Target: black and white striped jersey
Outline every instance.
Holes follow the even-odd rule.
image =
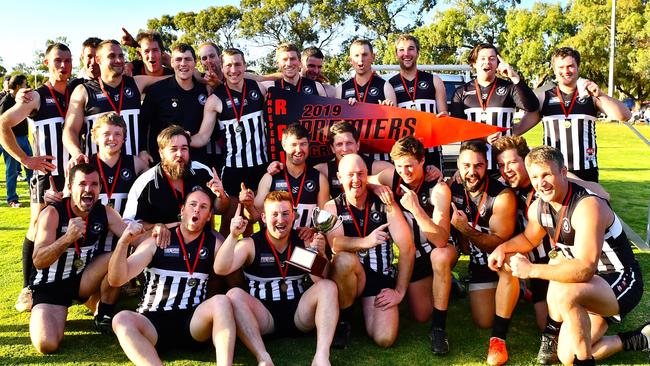
[[[85,127],[82,134],[82,144],[85,148],[85,154],[88,156],[97,153],[97,146],[91,141],[91,130],[95,121],[101,114],[112,111],[119,112],[126,122],[127,130],[123,149],[127,155],[136,155],[146,147],[146,132],[140,124],[139,119],[141,104],[141,96],[135,80],[131,77],[123,76],[121,84],[115,87],[103,83],[104,89],[111,99],[111,101],[108,100],[102,89],[98,80],[90,80],[82,84],[86,89],[87,95],[87,100],[84,110],[84,115]]]
[[[358,102],[362,102],[374,104],[379,104],[379,101],[382,101],[386,99],[384,92],[384,87],[387,81],[380,76],[373,72],[372,76],[369,82],[363,85],[356,84],[354,76],[341,84],[341,99],[347,100],[350,98],[355,98]],[[390,155],[387,153],[376,153],[371,156],[376,160],[390,161]]]
[[[337,175],[338,169],[338,162],[334,156],[332,159],[326,162],[327,166],[328,174],[328,180],[330,192],[330,197],[334,198],[338,197],[342,192],[343,194],[343,189]],[[360,154],[360,156],[366,165],[368,171],[368,175],[372,175],[372,168],[375,160],[372,158],[364,154]]]
[[[344,235],[348,237],[365,237],[378,227],[387,223],[386,208],[379,198],[371,192],[367,192],[366,206],[368,209],[367,221],[366,219],[366,208],[359,209],[352,205],[349,205],[352,214],[348,210],[348,203],[344,193],[335,198],[335,203],[338,215],[343,224]],[[393,263],[394,256],[392,248],[392,237],[390,239],[368,250],[366,255],[360,255],[360,261],[365,269],[387,276],[394,276],[395,270]],[[355,221],[358,225],[361,235],[358,233]]]
[[[192,161],[188,172],[183,181],[183,193],[171,187],[159,163],[143,173],[136,179],[129,191],[125,209],[123,215],[124,220],[142,220],[149,223],[170,223],[179,221],[180,208],[185,195],[190,193],[198,186],[205,189],[207,184],[212,178],[212,170],[199,162]]]
[[[567,168],[572,171],[584,170],[597,167],[596,121],[598,112],[591,96],[583,97],[577,96],[568,118],[563,112],[561,104],[564,103],[564,108],[568,111],[574,96],[561,93],[563,101],[557,95],[557,86],[545,91],[544,100],[541,111],[544,133],[543,144],[557,148],[562,152]]]
[[[242,96],[242,92],[227,88],[227,84],[222,84],[215,89],[214,94],[222,101],[222,112],[218,114],[219,125],[225,140],[226,148],[225,167],[242,168],[259,166],[268,163],[267,128],[263,115],[266,107],[265,102],[265,97],[262,93],[256,81],[248,79],[244,79],[246,95]],[[238,123],[237,116],[241,117]]]
[[[404,193],[399,184],[405,184],[395,169],[393,174],[391,187],[395,200],[399,205],[408,223],[412,230],[415,247],[415,259],[426,256],[432,251],[435,245],[427,240],[426,234],[422,231],[413,214],[401,205],[400,200]],[[425,179],[415,192],[418,196],[420,206],[422,207],[429,217],[431,217],[435,208],[431,201],[431,195],[438,181],[427,182]]]
[[[89,157],[89,163],[97,168],[100,174],[101,184],[101,190],[99,196],[100,202],[104,205],[111,205],[121,216],[124,213],[129,191],[137,177],[135,167],[135,156],[131,155],[126,155],[122,152],[120,159],[113,167],[110,167],[99,159],[96,154]],[[110,252],[115,246],[119,237],[114,236],[110,231],[107,231],[106,236],[101,239],[98,248],[98,252]],[[108,192],[111,191],[110,200]],[[101,170],[98,168],[101,163]],[[119,173],[117,171],[119,164]]]
[[[274,81],[274,86],[280,88],[290,91],[307,95],[319,95],[318,92],[316,81],[307,78],[301,77],[296,85],[286,81],[287,80],[279,79]]]
[[[468,192],[467,194],[462,183],[454,182],[451,187],[452,203],[456,205],[457,209],[464,211],[468,219],[468,224],[483,233],[490,234],[490,228],[489,222],[493,212],[494,203],[498,195],[508,187],[486,174],[486,178],[488,183],[486,201],[478,208],[484,194],[482,193],[473,198]],[[469,241],[470,257],[471,264],[483,266],[487,264],[487,260],[489,253],[484,251]],[[457,244],[462,234],[451,225],[451,237]],[[469,203],[467,199],[469,196]]]
[[[409,80],[398,74],[392,77],[389,81],[395,91],[398,107],[417,110],[434,114],[438,113],[436,101],[436,92],[433,74],[423,71],[418,71],[415,79]],[[425,156],[425,165],[433,165],[442,170],[442,150],[440,146],[427,148]]]
[[[514,236],[524,231],[528,221],[528,217],[527,215],[529,206],[536,198],[536,194],[531,185],[526,186],[528,187],[513,189],[517,203],[517,223]],[[548,253],[553,248],[547,236],[542,241],[542,242],[529,252],[528,256],[531,262],[536,263],[548,263],[549,260]]]
[[[75,244],[71,243],[58,259],[47,268],[32,270],[32,279],[31,284],[36,285],[56,282],[67,279],[72,276],[81,276],[83,272],[90,262],[94,259],[96,250],[101,237],[105,236],[108,229],[108,223],[106,209],[100,202],[96,202],[92,208],[87,218],[86,232],[84,236],[76,241],[79,249],[79,254],[77,254]],[[53,205],[58,214],[58,222],[56,232],[56,239],[60,238],[67,232],[69,220],[75,216],[73,210],[69,209],[71,201],[70,197],[64,197],[63,200]],[[81,267],[77,268],[72,264],[76,259],[81,259],[83,262]],[[68,214],[68,209],[70,213],[72,217]]]
[[[254,234],[249,238],[253,240],[255,248],[255,255],[251,264],[243,268],[247,288],[250,295],[264,302],[273,302],[291,300],[298,300],[307,289],[304,282],[305,272],[301,269],[286,263],[295,247],[304,247],[304,242],[298,237],[298,232],[292,229],[290,234],[289,241],[287,248],[282,252],[275,251],[278,257],[277,259],[266,236],[267,231],[264,229]],[[287,271],[284,280],[280,271],[281,265],[282,271]],[[281,287],[282,283],[286,284],[286,291],[282,291]],[[278,259],[280,262],[280,266],[278,264]]]
[[[614,219],[611,225],[606,229],[602,246],[600,257],[598,263],[597,273],[601,274],[615,272],[620,272],[627,268],[638,266],[638,263],[635,258],[629,241],[624,231],[620,220],[614,212]],[[574,245],[575,231],[571,224],[574,210],[582,199],[591,196],[601,199],[586,189],[570,182],[571,188],[571,196],[567,204],[565,215],[562,221],[557,243],[557,247],[562,251],[566,258],[574,258],[572,251]],[[537,218],[539,222],[545,229],[548,237],[554,237],[556,234],[556,226],[559,220],[560,213],[554,210],[548,202],[540,201]]]
[[[64,176],[67,164],[70,157],[62,142],[62,134],[64,121],[64,117],[58,109],[57,102],[62,111],[67,110],[69,95],[63,95],[52,89],[55,95],[53,98],[47,85],[43,85],[35,90],[39,94],[40,100],[40,104],[39,109],[29,116],[28,122],[31,126],[33,151],[34,156],[45,155],[52,155],[55,159],[51,162],[57,167],[50,173],[54,176]],[[39,175],[45,174],[38,170],[33,173]],[[67,90],[71,94],[70,85]]]
[[[285,171],[272,175],[272,181],[269,191],[288,191],[291,186],[291,193],[296,206],[298,216],[294,222],[293,228],[296,229],[300,227],[312,227],[312,212],[314,208],[318,206],[318,194],[320,190],[320,172],[312,167],[306,167],[306,171],[298,177],[293,177]],[[289,185],[288,187],[285,177],[289,178]],[[304,184],[301,184],[304,178]]]
[[[210,229],[206,230],[194,240],[190,242],[184,242],[187,255],[187,263],[179,239],[179,229],[171,231],[170,245],[164,249],[157,248],[152,260],[144,270],[145,279],[144,290],[141,301],[136,311],[140,313],[147,312],[168,311],[195,308],[206,299],[208,278],[213,271],[216,239]],[[198,255],[198,261],[192,275],[190,275],[187,265],[193,266]],[[188,282],[192,278],[197,282],[196,286],[191,286]],[[203,244],[199,251],[202,235],[204,235]]]
[[[508,128],[502,135],[510,136],[513,124],[513,116],[517,108],[527,111],[537,111],[540,103],[534,93],[522,79],[518,84],[514,84],[510,81],[497,78],[494,82],[485,87],[479,85],[480,95],[477,95],[475,78],[456,89],[450,107],[450,114],[454,117],[482,123],[493,126]],[[488,144],[488,169],[493,170],[497,169],[496,160],[491,151],[491,145]],[[486,107],[484,112],[479,101],[479,96]]]

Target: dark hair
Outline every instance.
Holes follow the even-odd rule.
[[[289,136],[293,136],[297,138],[297,139],[301,139],[305,138],[309,139],[309,133],[307,129],[302,125],[298,123],[294,123],[290,125],[287,128],[282,131],[282,137]]]
[[[172,52],[186,53],[184,52],[190,51],[191,54],[195,62],[196,60],[196,55],[194,50],[192,46],[186,43],[178,43],[172,47]]]
[[[573,57],[578,67],[580,66],[581,59],[580,58],[580,53],[576,50],[572,48],[568,47],[563,47],[556,49],[553,53],[551,60],[552,65],[554,64],[554,60],[557,58]]]
[[[516,150],[518,154],[523,160],[530,151],[525,138],[521,136],[514,135],[512,136],[505,136],[500,138],[492,144],[492,146],[495,156],[497,156],[505,151],[512,149]]]
[[[161,36],[159,32],[150,30],[148,31],[139,32],[136,37],[136,41],[139,45],[142,40],[146,39],[150,41],[150,42],[154,41],[157,42],[158,46],[162,52],[165,48],[164,44]]]
[[[400,158],[410,156],[416,158],[419,162],[423,161],[425,153],[425,148],[421,141],[411,135],[400,138],[394,145],[391,150],[390,155],[391,159],[394,161]]]
[[[11,77],[8,81],[8,88],[12,90],[14,90],[20,87],[27,79],[26,75],[20,74],[16,74],[18,75],[11,76]]]
[[[100,38],[94,37],[88,37],[82,44],[82,50],[87,47],[93,48],[97,48],[98,46],[102,41]]]
[[[400,42],[407,41],[413,41],[418,52],[420,51],[420,43],[418,38],[410,34],[403,34],[399,35],[395,42],[395,48],[397,51],[397,46]]]
[[[327,139],[328,137],[328,143],[331,147],[334,142],[334,136],[345,133],[351,133],[356,141],[358,142],[360,137],[359,133],[356,129],[350,122],[344,121],[340,121],[333,124],[329,129]]]
[[[178,125],[170,125],[159,133],[157,137],[157,142],[159,149],[164,149],[171,141],[174,136],[180,135],[184,136],[187,140],[188,147],[191,141],[191,137],[189,133],[180,126]]]
[[[324,59],[324,55],[321,50],[318,47],[312,46],[305,48],[302,53],[302,59],[305,60],[309,58],[310,57],[312,57],[320,59]]]
[[[92,174],[93,173],[98,172],[97,168],[89,163],[82,162],[75,165],[71,168],[70,169],[68,175],[69,179],[69,183],[71,184],[77,172],[81,172],[86,175]]]
[[[550,164],[552,161],[560,170],[565,166],[564,161],[564,157],[562,153],[559,149],[552,147],[543,145],[534,148],[529,152],[525,159],[526,168],[527,167],[534,163]]]
[[[46,49],[45,54],[46,58],[53,50],[58,50],[66,52],[71,52],[68,46],[62,43],[60,43],[56,42],[58,43],[53,43],[49,45]]]
[[[228,56],[241,55],[242,59],[243,62],[246,63],[244,54],[240,49],[234,48],[228,48],[224,50],[223,50],[221,59],[223,60],[223,56],[227,55]]]
[[[475,64],[477,60],[479,52],[484,49],[493,49],[498,57],[500,54],[497,48],[492,44],[483,43],[475,46],[470,53],[468,57],[468,63],[471,65]]]
[[[487,146],[485,142],[481,140],[469,140],[471,141],[466,141],[462,143],[459,152],[459,156],[464,151],[468,150],[477,153],[481,154],[487,161]]]
[[[191,195],[195,192],[201,192],[207,195],[208,199],[209,197],[211,211],[213,209],[215,197],[214,193],[210,190],[199,185],[192,187],[191,191],[187,194],[184,197],[183,201],[183,205],[185,205],[186,204],[189,197]]]
[[[355,45],[368,46],[369,48],[370,53],[374,53],[373,51],[373,47],[370,41],[366,39],[356,39],[351,43],[350,48]]]

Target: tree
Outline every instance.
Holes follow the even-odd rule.
[[[392,35],[399,33],[407,33],[412,31],[417,27],[423,24],[422,19],[436,4],[437,0],[395,0],[391,1],[375,0],[349,0],[346,7],[355,25],[355,31],[359,31],[359,27],[364,27],[368,37],[385,43]]]
[[[48,69],[44,64],[46,48],[55,43],[61,43],[66,45],[70,48],[70,43],[66,36],[58,36],[57,38],[51,39],[46,40],[45,46],[43,49],[39,49],[35,51],[33,65],[37,72],[42,73],[47,73]]]
[[[219,7],[210,7],[199,12],[196,17],[195,22],[196,27],[201,30],[199,36],[201,42],[210,41],[220,44],[225,48],[236,47],[235,41],[238,31],[238,27],[242,17],[241,11],[237,8],[233,6],[223,6]]]

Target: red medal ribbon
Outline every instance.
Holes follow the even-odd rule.
[[[301,85],[302,79],[300,76],[296,87],[297,91],[295,92],[300,93],[301,89]],[[281,87],[283,90],[285,86],[284,82],[284,79],[281,79]]]
[[[120,90],[119,103],[119,109],[117,108],[116,107],[111,98],[108,92],[106,92],[101,76],[99,79],[99,84],[102,91],[105,96],[113,109],[117,114],[121,114],[121,109],[122,111],[124,88],[125,82],[124,78],[122,78]]]
[[[400,192],[404,191],[401,189],[402,179],[400,175],[397,186],[396,193],[402,196],[406,192],[404,192],[400,194]],[[422,178],[416,189],[414,191],[417,195],[424,181],[424,177],[422,177]]]
[[[174,196],[174,197],[178,204],[180,209],[182,206],[182,202],[184,199],[184,182],[185,181],[181,180],[181,201],[178,200],[178,197],[176,189],[171,179],[166,172],[163,171],[163,174],[167,180]]]
[[[265,232],[266,240],[269,245],[276,260],[276,264],[281,275],[283,281],[284,281],[288,272],[288,267],[284,263],[280,265],[280,261],[279,256],[273,244],[272,243],[270,237],[269,239],[268,228]],[[289,242],[287,248],[287,254],[286,258],[290,258],[291,256],[291,242]]]
[[[496,87],[496,80],[493,82],[492,87],[484,104],[484,101],[483,103],[482,93],[477,80],[475,79],[474,81],[475,85],[475,89],[477,94],[477,98],[479,102],[479,104],[483,111],[485,112],[487,107],[488,107],[489,101]]]
[[[287,185],[288,191],[290,194],[291,199],[294,210],[300,202],[300,198],[303,190],[306,174],[306,168],[303,170],[301,183],[300,184],[298,194],[296,199],[294,201],[293,193],[289,179],[288,171],[286,167],[285,166],[284,172],[285,180]]]
[[[68,216],[69,219],[73,218],[71,208],[70,202],[71,198],[67,201],[66,207]],[[78,240],[75,240],[74,243],[75,248],[75,252],[80,258],[81,254],[80,249],[78,244]],[[88,215],[85,219],[85,223],[86,229],[85,227],[84,241],[86,237],[88,230]]]
[[[117,168],[116,168],[114,177],[113,182],[109,189],[104,173],[102,166],[102,163],[99,157],[99,155],[97,155],[97,162],[98,168],[100,175],[100,177],[104,186],[109,200],[110,200],[114,191],[116,184],[116,183],[119,178],[119,173],[121,165],[121,155],[120,157],[117,164]]]
[[[572,193],[572,186],[570,182],[568,192],[563,203],[563,205],[560,211],[560,216],[555,228],[554,236],[552,239],[549,235],[549,238],[553,247],[553,250],[555,250],[557,246],[557,242],[559,237],[559,233],[561,232],[562,224],[566,211],[567,205]]]
[[[244,79],[244,83],[242,91],[242,97],[240,103],[240,108],[239,113],[237,110],[234,101],[227,83],[225,83],[225,88],[230,101],[231,102],[236,121],[239,123],[242,116],[243,115],[244,103],[246,95],[246,83]]]
[[[483,192],[482,197],[478,205],[477,206],[477,211],[474,222],[473,222],[472,226],[475,230],[480,214],[481,208],[485,202],[487,198],[487,193],[489,185],[489,178],[486,182],[485,188]],[[466,190],[464,190],[467,202],[467,207],[470,212],[470,216],[471,214],[471,208],[470,203],[471,201],[468,194]]]
[[[556,93],[561,102],[560,105],[565,116],[565,118],[568,118],[573,108],[577,98],[578,93],[577,89],[573,91],[572,100],[569,106],[568,111],[565,107],[565,102],[562,96],[559,86],[557,87],[556,88]]]
[[[358,234],[360,238],[366,237],[367,235],[367,229],[368,225],[367,224],[369,211],[369,207],[368,198],[366,198],[365,209],[365,217],[363,223],[363,235],[362,235],[360,227],[350,206],[346,198],[346,205],[347,209],[350,214]]]
[[[418,79],[418,74],[416,70],[416,74],[413,85],[414,90],[412,96],[410,93],[407,86],[406,81],[402,76],[400,73],[400,78],[405,89],[405,91],[413,103],[415,102],[416,98],[416,94]]]
[[[66,84],[65,95],[65,109],[61,108],[53,88],[49,81],[48,82],[44,84],[46,85],[55,103],[55,105],[61,117],[64,118],[67,112],[68,107],[70,98],[70,95],[68,86]]]
[[[190,269],[189,259],[183,238],[180,232],[180,227],[176,229],[176,233],[179,240],[180,246],[184,255],[184,258],[189,275],[192,276],[197,266],[200,255],[200,252],[204,243],[205,236],[205,232],[202,233],[199,245],[197,250],[195,259],[192,267]]]
[[[364,93],[363,100],[359,100],[359,92],[358,85],[356,81],[356,77],[357,76],[353,77],[353,81],[355,89],[355,96],[357,101],[363,102],[365,103],[368,93],[368,91],[371,85],[374,75],[374,71],[366,85]]]

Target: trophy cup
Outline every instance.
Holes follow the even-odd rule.
[[[286,262],[289,264],[302,269],[316,276],[323,277],[323,273],[328,260],[328,259],[319,253],[316,248],[308,248],[294,247],[290,259]],[[343,223],[338,218],[338,217],[324,210],[320,210],[317,206],[312,210],[312,221],[314,229],[318,232],[324,234],[339,227]]]

